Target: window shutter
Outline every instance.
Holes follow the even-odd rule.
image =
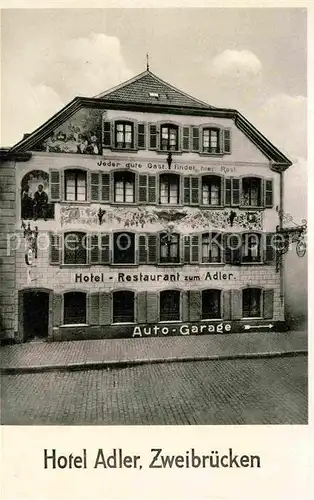
[[[154,175],[149,175],[148,178],[148,203],[156,203],[156,176]]]
[[[241,233],[234,234],[230,233],[226,233],[224,236],[224,249],[225,263],[232,265],[241,265],[241,250],[242,244],[240,244],[241,240]]]
[[[147,308],[147,323],[156,323],[158,320],[158,307],[157,292],[147,292],[146,300]]]
[[[190,249],[190,236],[184,236],[184,262],[185,264],[189,264],[191,260]]]
[[[111,298],[110,293],[106,292],[101,292],[99,295],[99,323],[102,325],[109,325],[111,322]]]
[[[89,251],[90,249],[89,256],[89,260],[90,264],[95,264],[99,263],[99,243],[98,234],[92,234],[90,235],[89,236]]]
[[[96,292],[95,293],[91,293],[89,296],[89,310],[88,321],[89,325],[99,325],[99,309],[100,311],[99,302],[99,294],[100,293]]]
[[[112,145],[112,125],[110,121],[104,121],[103,124],[103,146],[107,148],[110,148]]]
[[[147,239],[146,235],[139,235],[139,264],[146,264],[147,262]]]
[[[139,175],[139,203],[147,203],[148,193],[148,176],[146,175]]]
[[[101,201],[104,202],[109,202],[110,200],[110,175],[106,173],[102,173],[101,176]]]
[[[152,150],[156,150],[157,148],[157,126],[153,124],[149,124],[149,149]]]
[[[138,123],[137,130],[137,143],[138,149],[145,149],[146,147],[146,124],[144,123]]]
[[[191,236],[191,263],[198,263],[199,261],[199,235],[195,235]]]
[[[148,262],[149,264],[153,264],[156,263],[157,259],[157,235],[155,234],[151,234],[149,235],[148,236]]]
[[[225,178],[225,206],[231,206],[231,178]]]
[[[273,264],[275,261],[275,238],[273,233],[267,233],[264,237],[264,246],[265,244],[264,251],[264,263],[267,264]]]
[[[192,151],[195,152],[199,152],[199,128],[197,127],[193,127],[192,130]]]
[[[189,205],[190,203],[190,184],[191,178],[189,177],[184,177],[184,204]]]
[[[191,179],[191,203],[192,205],[197,204],[199,204],[199,178],[195,176],[192,176]]]
[[[242,318],[242,291],[237,289],[235,289],[231,291],[231,318],[233,319],[237,319],[237,320]]]
[[[53,265],[60,264],[61,262],[61,236],[57,234],[53,233],[54,234],[50,234],[50,264]]]
[[[61,197],[61,178],[60,171],[56,170],[50,170],[50,201],[60,201]]]
[[[188,293],[187,291],[183,291],[182,294],[182,321],[184,322],[189,321],[189,304],[188,299],[189,301]]]
[[[240,179],[234,178],[231,179],[232,184],[231,195],[231,205],[234,206],[239,206],[240,202]]]
[[[63,323],[62,318],[62,295],[60,294],[56,294],[56,292],[53,296],[53,319],[52,317],[53,326],[58,326],[62,324]]]
[[[225,129],[223,135],[224,140],[223,143],[223,152],[226,154],[231,154],[231,130],[229,129]]]
[[[105,265],[110,263],[110,235],[108,234],[104,233],[100,234],[100,264],[104,264]]]
[[[264,319],[271,319],[273,318],[274,300],[274,290],[272,289],[265,289],[263,292],[263,315]]]
[[[264,206],[267,208],[272,208],[273,206],[273,180],[271,179],[269,179],[264,180]]]
[[[223,319],[228,320],[232,319],[231,318],[231,290],[224,290],[222,293],[222,305],[223,311],[222,315]]]
[[[147,321],[147,292],[143,291],[144,292],[139,292],[137,295],[137,323],[146,323]]]
[[[188,126],[184,127],[183,126],[182,143],[182,151],[189,151],[190,149],[190,127]]]
[[[189,293],[189,320],[192,321],[199,321],[201,317],[201,292],[198,290],[191,290],[187,293]]]
[[[92,202],[98,202],[100,197],[99,198],[100,174],[99,172],[91,172],[90,175],[90,198]]]

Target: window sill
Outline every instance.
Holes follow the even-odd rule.
[[[87,205],[91,203],[99,203],[97,202],[92,202],[88,200],[62,200],[58,203],[60,203],[60,205],[70,205],[68,204],[75,205]]]
[[[185,265],[182,263],[162,263],[160,262],[156,264],[156,266],[161,267],[182,267]]]
[[[130,325],[134,325],[137,323],[133,321],[134,322],[114,322],[113,321],[112,326],[119,326]]]
[[[243,205],[239,205],[239,208],[242,209],[256,210],[260,210],[264,209],[264,206],[260,205],[259,206]]]
[[[114,268],[118,268],[122,267],[123,268],[130,267],[135,268],[133,267],[138,267],[139,264],[135,263],[112,263],[111,262],[110,267]]]
[[[115,147],[111,147],[109,148],[108,146],[104,148],[109,149],[116,152],[136,152],[139,150],[136,148],[123,148]]]
[[[202,322],[211,322],[215,321],[219,322],[223,321],[223,318],[211,318],[207,319],[201,319]]]
[[[168,155],[169,153],[169,152],[174,155],[182,155],[183,152],[180,150],[162,150],[158,149],[160,150],[155,150],[158,155]],[[172,168],[168,169],[171,170],[171,169]]]
[[[200,154],[198,155],[206,157],[208,156],[215,157],[220,156],[220,157],[224,155],[226,153],[222,152],[214,152],[216,153],[208,152],[202,152],[204,151],[198,153]]]
[[[244,266],[259,266],[264,264],[264,262],[260,261],[261,262],[256,262],[252,261],[254,262],[241,262],[241,265]]]
[[[64,324],[60,325],[60,328],[69,327],[73,328],[76,327],[84,327],[82,326],[86,327],[90,325],[86,323],[76,323],[74,324]]]
[[[69,268],[67,269],[75,268],[73,269],[82,268],[88,268],[92,265],[90,264],[60,264],[59,268]]]
[[[260,320],[262,320],[266,321],[268,320],[264,320],[264,318],[260,316],[261,317],[244,317],[240,318],[244,321]]]
[[[211,205],[201,204],[198,206],[202,209],[220,209],[227,208],[223,205]]]
[[[171,324],[182,323],[182,320],[180,319],[176,320],[161,320],[157,322],[160,324]]]

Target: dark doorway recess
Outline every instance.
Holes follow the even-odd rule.
[[[44,339],[48,337],[49,311],[49,293],[40,291],[31,291],[23,293],[23,320],[24,340],[28,341],[40,339]]]

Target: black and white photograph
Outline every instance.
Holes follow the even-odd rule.
[[[307,12],[305,8],[248,8],[122,9],[6,9],[2,11],[2,124],[0,170],[1,239],[0,252],[1,281],[0,294],[2,426],[187,426],[308,425],[307,160]]]

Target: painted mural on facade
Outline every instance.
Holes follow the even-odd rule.
[[[102,111],[94,109],[81,109],[72,117],[57,128],[51,135],[40,144],[35,147],[34,150],[56,153],[73,153],[93,155],[97,155],[101,154],[101,149]]]
[[[21,219],[26,220],[49,219],[54,218],[54,204],[49,203],[49,177],[48,173],[40,170],[34,170],[27,173],[23,178],[21,182]]]

